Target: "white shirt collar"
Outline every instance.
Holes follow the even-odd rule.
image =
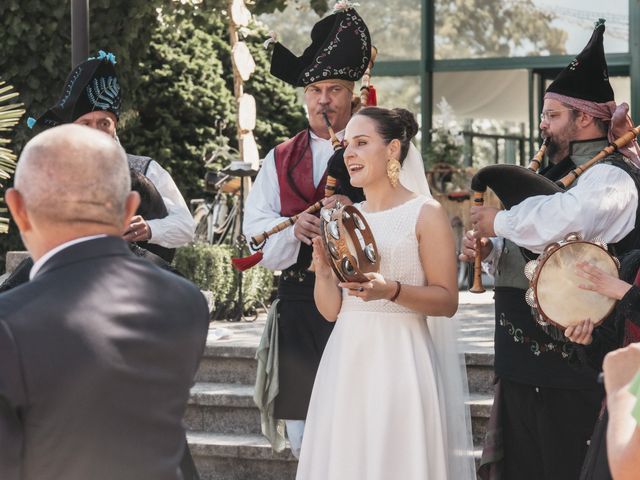
[[[47,252],[35,262],[30,271],[29,278],[31,281],[47,261],[57,253],[73,245],[83,242],[108,236],[104,234],[100,234],[96,235],[82,237],[74,239],[59,245],[55,247]]]
[[[320,137],[313,132],[313,130],[309,129],[311,139],[314,140],[324,141],[328,142],[332,141],[329,139],[325,139],[321,137]],[[336,133],[336,137],[340,140],[344,139],[345,129],[342,130]]]

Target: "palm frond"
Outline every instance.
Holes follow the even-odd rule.
[[[11,100],[15,99],[19,94],[13,90],[13,87],[0,80],[0,132],[12,132],[14,128],[18,123],[25,112],[21,103],[7,103]],[[10,144],[9,133],[4,133],[0,135],[0,180],[6,180],[10,179],[15,170],[16,162],[16,157],[12,150],[6,147]],[[7,233],[9,225],[9,221],[6,208],[0,207],[0,233]],[[0,191],[4,193],[4,185],[0,183]],[[2,195],[0,202],[4,203],[4,199]]]

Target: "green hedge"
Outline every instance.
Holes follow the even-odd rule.
[[[231,259],[234,255],[232,247],[225,245],[194,244],[178,249],[173,264],[179,271],[203,290],[212,291],[216,309],[237,299],[238,279],[238,274],[231,264]],[[273,273],[263,267],[257,266],[244,272],[243,281],[244,313],[254,313],[255,309],[268,302],[272,293],[274,282]]]

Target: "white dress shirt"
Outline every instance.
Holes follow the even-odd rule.
[[[638,203],[638,191],[632,178],[622,169],[608,164],[599,164],[586,171],[578,180],[576,186],[566,191],[547,196],[543,195],[530,197],[508,210],[499,212],[494,219],[494,230],[497,235],[508,239],[520,246],[528,249],[535,253],[541,253],[548,244],[561,240],[570,233],[577,232],[584,240],[591,240],[597,237],[608,243],[613,243],[621,240],[634,228]],[[496,261],[495,252],[491,260]],[[499,246],[494,243],[494,250]]]
[[[145,175],[154,185],[160,194],[169,213],[165,218],[145,220],[151,230],[152,236],[148,243],[156,244],[168,248],[176,248],[187,244],[193,241],[196,227],[195,223],[184,199],[169,173],[155,161],[151,159]]]
[[[261,168],[247,198],[244,215],[243,232],[248,241],[253,237],[269,229],[288,218],[281,216],[280,192],[273,148],[263,160]],[[273,270],[282,270],[296,263],[301,242],[295,238],[292,226],[270,237],[267,241],[263,250],[264,258],[260,265]],[[319,137],[311,131],[310,138],[310,144],[313,161],[313,180],[316,187],[321,181],[326,169],[328,161],[334,152],[331,141]],[[344,136],[344,130],[335,134],[341,141]]]

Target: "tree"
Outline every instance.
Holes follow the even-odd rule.
[[[454,58],[501,57],[518,55],[518,51],[524,48],[532,55],[564,54],[567,35],[566,31],[550,26],[555,16],[552,11],[541,10],[530,0],[455,0],[447,1],[441,0],[436,3],[436,58],[443,59]]]
[[[146,93],[138,99],[133,118],[126,122],[121,137],[122,144],[131,152],[151,156],[171,172],[186,198],[200,194],[204,172],[203,156],[227,143],[222,137],[230,138],[230,146],[236,147],[235,132],[236,116],[230,51],[225,13],[215,9],[209,10],[196,6],[163,12],[161,24],[152,37],[149,58],[139,65],[141,80],[140,90]],[[245,90],[256,98],[258,118],[254,133],[262,154],[304,127],[304,111],[296,101],[295,91],[268,74],[269,60],[261,45],[268,33],[259,28],[246,37],[257,67],[253,76],[245,85]]]
[[[538,55],[565,53],[566,32],[550,25],[555,16],[553,12],[539,9],[531,0],[437,0],[435,4],[435,55],[437,59],[490,57],[519,55],[522,48]],[[420,59],[421,0],[376,0],[362,3],[356,8],[368,25],[373,42],[379,49],[379,60]],[[326,8],[312,8],[305,2],[288,2],[285,11],[262,15],[260,19],[272,30],[276,31],[285,45],[300,54],[309,41],[310,28],[319,18],[317,14]],[[327,6],[333,1],[323,0]]]
[[[233,135],[235,116],[233,112],[228,40],[222,11],[226,8],[226,0],[208,0],[199,5],[183,5],[172,0],[90,0],[90,53],[101,49],[116,53],[118,73],[123,90],[122,141],[132,152],[167,159],[175,179],[188,196],[197,190],[196,184],[202,176],[201,155],[214,144],[218,135]],[[70,0],[3,0],[0,4],[0,30],[4,33],[0,46],[0,70],[4,79],[19,91],[28,115],[38,116],[56,101],[70,68]],[[246,90],[256,95],[259,119],[256,135],[263,151],[302,127],[303,111],[296,103],[294,91],[268,76],[267,55],[257,49],[263,39],[257,35],[250,40],[259,68]],[[0,241],[0,265],[7,250],[23,248],[15,226]],[[17,153],[34,134],[23,121],[12,139]],[[180,105],[179,115],[170,115],[153,104],[150,87],[170,110]],[[258,0],[256,8],[275,8],[287,0]],[[158,11],[165,12],[165,21],[175,16],[175,24],[161,23]],[[205,5],[209,5],[209,15],[202,14]],[[159,31],[168,36],[166,46]],[[270,123],[269,115],[276,116],[275,124]],[[184,37],[184,31],[193,32],[190,38]],[[163,123],[152,118],[158,113]],[[213,49],[208,52],[199,42]],[[179,46],[180,38],[188,41]],[[152,85],[163,85],[166,91]]]

